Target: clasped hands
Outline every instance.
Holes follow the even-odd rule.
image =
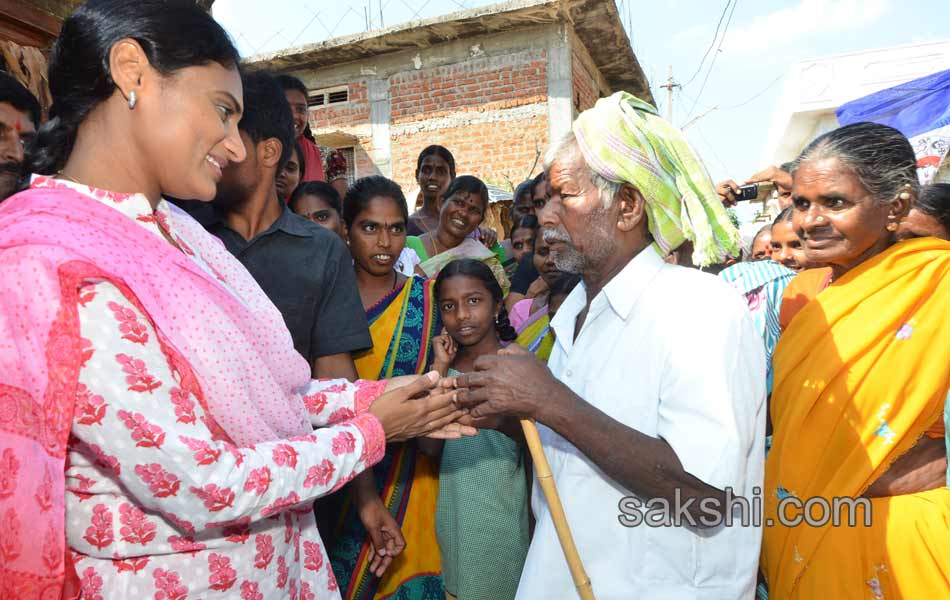
[[[482,356],[475,362],[475,371],[455,377],[440,377],[436,371],[419,376],[405,376],[390,379],[385,392],[368,408],[382,423],[388,441],[393,442],[418,437],[450,439],[476,435],[478,427],[490,427],[500,417],[513,417],[521,419],[540,419],[545,409],[554,399],[559,385],[543,362],[519,347],[514,346],[502,350],[496,356]]]

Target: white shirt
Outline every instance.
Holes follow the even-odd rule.
[[[762,344],[742,299],[725,283],[711,275],[665,263],[652,246],[639,254],[596,295],[576,342],[573,337],[576,318],[586,304],[586,290],[581,283],[565,301],[552,322],[557,338],[549,363],[552,373],[583,399],[626,426],[669,443],[687,472],[719,490],[728,487],[751,500],[753,487],[762,487],[764,466],[765,400],[765,360]],[[543,445],[582,560],[598,600],[661,599],[718,599],[753,598],[760,547],[761,528],[740,526],[694,529],[687,527],[625,527],[619,522],[621,498],[634,494],[610,478],[568,441],[539,423]],[[535,483],[531,504],[538,522],[518,590],[517,600],[577,599],[577,595],[542,492]]]

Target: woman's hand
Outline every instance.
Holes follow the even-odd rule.
[[[425,375],[416,377],[406,385],[403,378],[391,381],[385,393],[374,401],[368,410],[380,421],[386,434],[387,442],[401,441],[439,431],[465,415],[467,411],[459,409],[455,403],[456,391],[441,387],[434,389],[439,379],[439,374],[433,371]]]
[[[441,335],[435,336],[432,340],[434,356],[432,368],[437,371],[444,377],[454,361],[457,354],[458,347],[456,342],[443,327]]]
[[[359,516],[370,537],[369,555],[371,559],[369,569],[376,577],[382,577],[392,562],[406,547],[406,542],[399,526],[377,494],[359,504],[358,511]]]
[[[496,244],[498,236],[497,232],[493,229],[484,227],[478,227],[479,234],[481,241],[486,247],[490,249]]]

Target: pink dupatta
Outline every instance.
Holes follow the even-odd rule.
[[[88,279],[105,279],[115,284],[144,310],[168,345],[188,363],[175,366],[184,380],[193,378],[196,395],[226,434],[238,446],[303,434],[312,431],[301,396],[293,393],[310,382],[310,370],[305,360],[295,351],[282,317],[243,266],[212,236],[181,210],[171,206],[171,227],[184,251],[196,251],[219,277],[211,277],[189,257],[115,209],[51,178],[37,177],[30,189],[0,204],[0,597],[45,598],[76,597],[79,588],[65,542],[65,459],[84,344],[78,333],[79,284]],[[130,196],[91,189],[91,193],[119,204]]]

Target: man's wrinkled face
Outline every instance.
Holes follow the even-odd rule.
[[[550,248],[557,269],[563,272],[580,273],[599,266],[612,254],[616,246],[614,237],[616,220],[615,208],[605,208],[597,188],[591,181],[588,167],[579,152],[567,152],[551,164],[548,177],[549,199],[538,214],[545,241]]]

